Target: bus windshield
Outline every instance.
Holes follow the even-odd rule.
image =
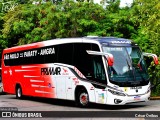
[[[120,86],[134,86],[147,85],[149,82],[149,76],[147,72],[147,68],[141,52],[139,48],[137,47],[112,47],[104,46],[103,49],[104,52],[111,53],[114,57],[114,62],[113,66],[108,66],[108,73],[110,81],[110,82]]]

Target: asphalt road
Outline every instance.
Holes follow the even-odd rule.
[[[120,113],[125,113],[125,111],[140,111],[138,112],[144,111],[148,111],[146,112],[153,111],[159,111],[160,113],[160,100],[152,100],[148,102],[135,103],[124,105],[115,106],[111,105],[107,105],[93,104],[86,108],[80,108],[75,105],[74,101],[60,100],[51,99],[43,98],[26,97],[22,100],[20,100],[16,99],[15,95],[0,95],[0,108],[5,107],[17,107],[18,109],[18,111],[87,111],[85,112],[90,111],[94,112],[97,111],[102,111],[107,113],[109,111],[117,111]],[[85,119],[90,120],[101,119],[107,120],[106,119],[106,118],[96,118],[88,117],[90,118],[85,118]],[[143,120],[145,119],[143,118],[139,117],[141,118],[129,118],[129,120]],[[111,120],[125,120],[122,118],[107,118],[108,119]],[[159,118],[144,118],[146,119],[150,120],[151,119],[160,119],[160,115]],[[64,118],[70,120],[74,119],[75,118],[70,119],[68,118]],[[82,118],[78,118],[78,119],[82,120],[80,119],[85,120]],[[63,119],[61,118],[55,118],[58,119]],[[6,117],[5,120],[7,120]],[[39,118],[37,119],[39,120]],[[127,119],[126,117],[125,119]]]

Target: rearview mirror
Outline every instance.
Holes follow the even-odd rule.
[[[107,61],[109,66],[113,66],[114,60],[114,58],[112,54],[103,52],[96,51],[86,50],[87,53],[91,55],[99,55],[104,56]]]
[[[158,65],[158,58],[156,54],[148,53],[143,53],[144,56],[150,57],[151,56],[153,58],[155,66],[156,65]]]
[[[113,66],[114,60],[114,58],[112,54],[107,54],[109,55],[105,55],[106,60],[108,61],[108,65],[111,66]]]

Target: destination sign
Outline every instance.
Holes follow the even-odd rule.
[[[40,56],[52,54],[55,54],[55,50],[54,47],[49,47],[51,48],[44,48],[33,50],[26,51],[20,52],[11,53],[7,54],[4,55],[4,60],[16,59],[21,58],[32,57],[40,55],[38,56]]]
[[[111,41],[112,44],[131,44],[131,41]]]

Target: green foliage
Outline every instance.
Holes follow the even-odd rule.
[[[35,5],[31,4],[27,4],[22,6],[18,6],[14,11],[10,11],[5,15],[4,20],[6,21],[4,25],[3,33],[5,37],[7,37],[9,45],[9,46],[14,44],[13,43],[23,44],[40,41],[60,37],[58,38],[65,37],[71,37],[84,36],[94,32],[97,33],[102,34],[102,24],[101,24],[106,16],[105,11],[102,7],[97,4],[90,3],[86,2],[76,2],[76,3],[72,1],[65,1],[61,4],[56,5],[49,2],[45,4]]]
[[[66,0],[60,4],[52,4],[50,1],[45,4],[34,5],[32,4],[25,4],[17,6],[14,11],[10,11],[5,15],[4,19],[5,23],[2,31],[5,38],[8,42],[8,46],[12,46],[12,45],[16,44],[20,45],[49,39],[65,37],[74,37],[90,35],[107,36],[112,36],[130,38],[132,33],[136,33],[133,26],[133,21],[130,19],[131,17],[130,13],[126,12],[126,10],[121,10],[118,8],[119,0],[118,0],[112,4],[110,0],[110,6],[106,10],[101,6],[92,2],[75,2],[70,0]],[[114,13],[113,11],[114,8]]]
[[[159,0],[149,1],[151,0],[135,0],[132,11],[134,17],[133,20],[140,24],[139,25],[138,33],[137,35],[135,34],[132,36],[135,40],[141,47],[143,50],[144,51],[157,54],[159,57],[159,62],[160,60],[160,22],[160,5]],[[152,95],[155,96],[160,95],[160,89],[159,91],[160,83],[160,63],[158,66],[154,66],[154,64],[151,64],[149,68],[149,72],[151,79],[152,84],[156,87],[153,88]]]
[[[160,64],[157,66],[155,66],[153,62],[152,63],[148,70],[150,74],[150,77],[152,85],[154,85],[153,89],[152,90],[152,96],[159,96],[160,94]],[[160,56],[159,59],[160,61]]]
[[[160,5],[159,0],[155,0],[152,2],[149,0],[136,0],[135,2],[133,14],[134,14],[135,19],[138,19],[139,23],[140,23],[139,34],[144,36],[149,40],[146,40],[146,45],[144,46],[149,46],[151,51],[159,55],[160,55],[160,40],[159,42],[160,36],[160,9]]]
[[[109,5],[106,7],[106,10],[112,13],[114,13],[120,10],[119,6],[120,4],[120,0],[106,0],[106,3]],[[104,1],[105,1],[105,0],[104,0]]]

